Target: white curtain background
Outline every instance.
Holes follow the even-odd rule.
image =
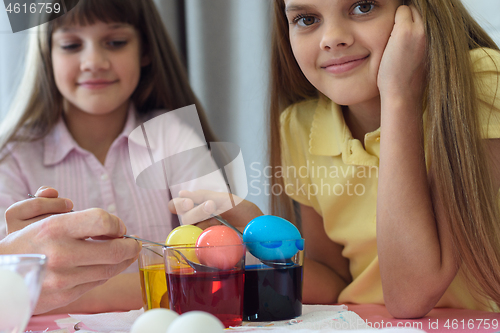
[[[155,0],[169,32],[186,62],[192,87],[206,109],[210,123],[220,140],[236,143],[241,147],[247,171],[249,186],[249,194],[248,199],[256,203],[264,212],[268,214],[268,199],[264,192],[266,177],[255,170],[262,171],[266,164],[266,119],[268,100],[268,91],[271,0]],[[28,32],[12,33],[4,7],[0,3],[0,117],[6,113],[22,73],[24,48]],[[500,0],[463,0],[464,3],[500,46]]]
[[[494,40],[496,44],[500,46],[500,0],[462,0],[462,1],[472,15],[482,26],[490,35]]]
[[[191,85],[203,104],[206,108],[211,126],[220,140],[233,142],[240,146],[243,156],[247,173],[249,194],[246,198],[255,203],[267,214],[268,197],[264,195],[266,178],[259,175],[257,170],[262,171],[266,164],[267,138],[266,116],[267,112],[270,47],[270,0],[186,0],[186,8],[187,58]]]
[[[269,62],[270,54],[270,16],[271,0],[167,0],[156,0],[169,33],[176,43],[181,54],[185,53],[191,86],[205,108],[211,126],[219,140],[238,144],[242,152],[248,179],[248,194],[247,199],[257,204],[264,212],[268,213],[268,198],[264,193],[266,178],[254,169],[261,171],[266,166],[267,136],[266,118],[268,101]],[[184,19],[175,15],[184,12]]]
[[[23,73],[23,65],[25,46],[29,32],[19,32],[13,35],[5,8],[2,1],[0,4],[0,120],[6,114],[9,106]]]

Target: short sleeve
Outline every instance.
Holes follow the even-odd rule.
[[[291,198],[301,204],[315,207],[316,198],[310,195],[310,190],[311,182],[308,176],[309,161],[308,157],[309,153],[309,135],[313,116],[315,108],[307,102],[291,105],[281,114],[280,121],[282,172],[284,183],[284,192]]]
[[[493,139],[500,138],[500,52],[490,49],[479,48],[471,51],[471,58],[474,72],[479,104],[478,114],[482,137],[485,139]]]
[[[2,239],[7,235],[6,228],[5,212],[10,206],[18,201],[27,199],[27,195],[29,191],[24,178],[17,162],[12,153],[5,153],[7,154],[2,154],[0,164],[0,239]]]

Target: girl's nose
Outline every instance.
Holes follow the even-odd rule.
[[[322,38],[320,44],[320,49],[328,51],[334,49],[340,48],[344,48],[348,47],[354,43],[354,37],[352,33],[349,28],[348,23],[336,22],[332,22],[324,25],[324,30]]]
[[[82,53],[81,64],[81,71],[90,71],[94,72],[95,71],[106,70],[110,68],[110,63],[107,57],[105,50],[101,50],[98,48],[90,48]]]

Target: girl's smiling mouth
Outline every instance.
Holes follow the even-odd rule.
[[[357,67],[363,63],[370,55],[362,56],[357,55],[355,56],[348,56],[340,58],[334,59],[324,62],[320,67],[328,72],[334,74],[341,74],[349,71]]]
[[[117,80],[112,80],[94,79],[96,80],[91,80],[83,81],[78,83],[78,86],[85,88],[94,90],[95,89],[102,89],[107,87],[119,81]]]

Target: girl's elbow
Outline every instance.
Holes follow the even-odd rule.
[[[388,297],[388,296],[384,297],[387,310],[394,318],[403,319],[409,319],[422,318],[433,309],[439,299],[422,292],[418,294],[407,294],[401,293],[397,296]]]
[[[386,307],[388,311],[394,318],[399,319],[415,319],[424,317],[433,307],[428,307],[417,304],[412,304],[412,302],[408,301],[408,304],[404,304],[403,306],[390,303],[386,303]]]
[[[424,276],[419,276],[409,281],[407,280],[403,283],[394,280],[389,284],[383,284],[383,289],[384,301],[387,309],[392,316],[396,318],[407,319],[421,318],[430,312],[436,305],[449,286],[454,276],[451,271],[448,276],[438,275],[431,279]]]

